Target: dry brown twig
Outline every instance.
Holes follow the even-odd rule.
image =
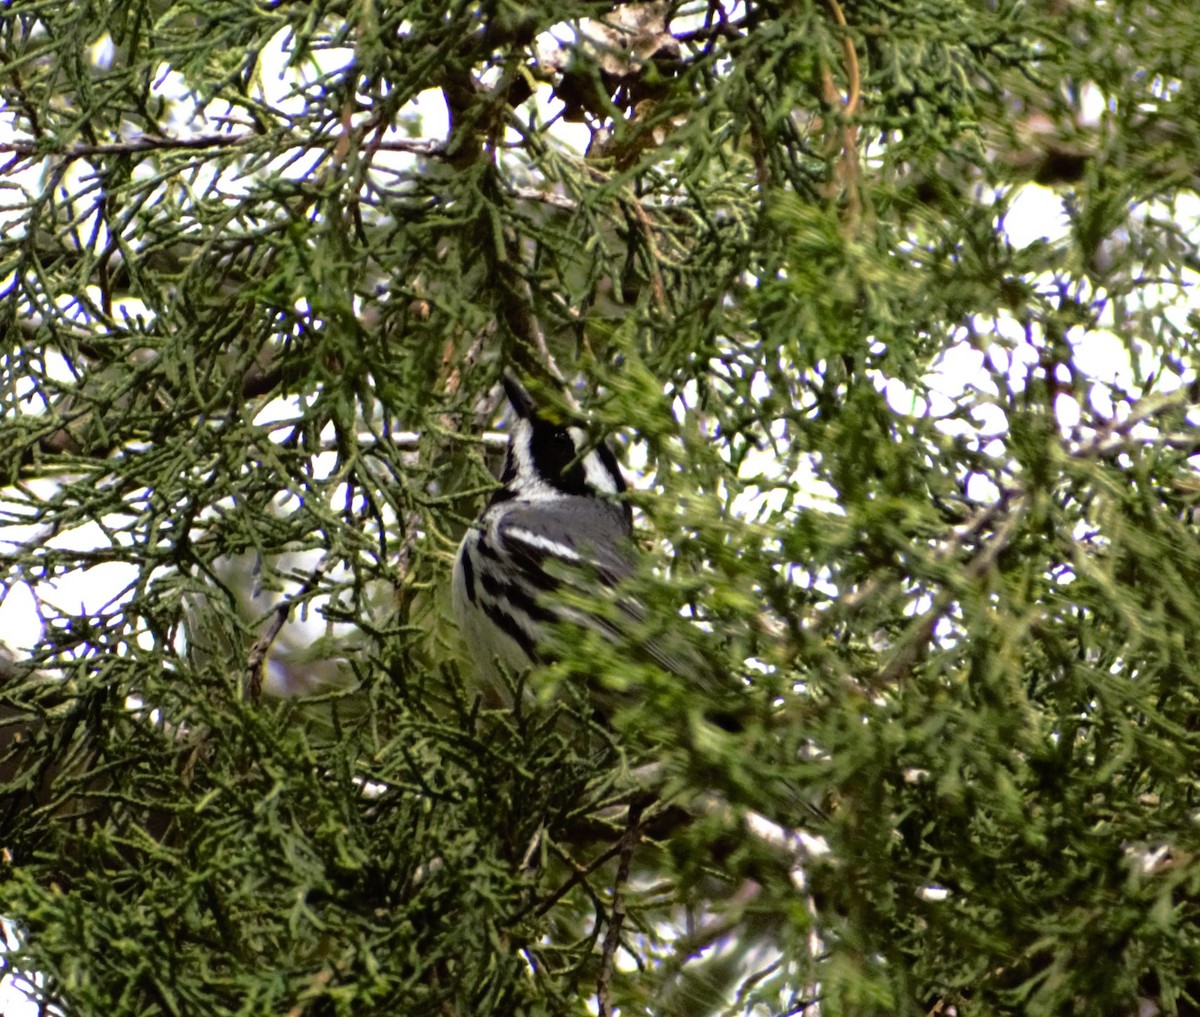
[[[827,66],[822,68],[822,87],[824,99],[831,112],[831,125],[830,136],[830,155],[837,151],[837,172],[829,182],[827,197],[833,199],[840,194],[845,196],[849,223],[858,220],[861,209],[859,186],[860,170],[857,153],[857,128],[853,120],[861,102],[861,78],[856,50],[848,32],[848,24],[838,0],[825,0],[842,33],[841,39],[848,92],[844,101]]]

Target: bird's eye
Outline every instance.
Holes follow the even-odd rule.
[[[585,479],[585,474],[577,445],[578,436],[572,427],[554,425],[540,422],[542,426],[537,427],[530,436],[529,446],[535,475],[546,480],[563,491],[583,490]]]

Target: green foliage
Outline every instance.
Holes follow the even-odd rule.
[[[0,910],[20,931],[7,965],[37,975],[50,1007],[74,1014],[826,1014],[1040,1014],[1193,1013],[1200,1004],[1197,796],[1200,654],[1194,363],[1200,24],[1190,5],[863,0],[727,5],[616,5],[15,1],[0,10],[0,527],[0,596],[36,602],[38,615],[0,647]],[[500,696],[475,684],[448,614],[453,549],[491,486],[484,432],[496,422],[495,380],[508,365],[552,401],[569,378],[589,420],[637,464],[647,630],[674,632],[719,680],[686,686],[625,646],[565,633],[558,662]],[[1058,199],[1063,225],[1023,239],[1037,197]],[[563,124],[591,129],[586,155],[570,149]],[[824,842],[800,851],[799,828]]]

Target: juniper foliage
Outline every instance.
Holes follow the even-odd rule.
[[[67,1014],[930,1014],[1196,1013],[1200,1000],[1198,792],[1200,655],[1195,313],[1200,22],[1191,4],[996,0],[504,3],[15,0],[0,11],[0,508],[3,617],[35,607],[0,659],[0,910],[17,931],[4,961],[53,1012]],[[514,367],[553,403],[571,386],[595,432],[610,431],[639,477],[634,496],[649,563],[638,587],[661,623],[690,614],[757,712],[736,734],[707,723],[705,692],[631,662],[627,649],[584,639],[499,705],[473,682],[447,609],[452,551],[487,492],[499,370]],[[632,687],[637,704],[598,724],[585,688]]]

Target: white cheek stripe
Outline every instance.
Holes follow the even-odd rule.
[[[598,492],[608,494],[614,494],[618,492],[615,479],[604,465],[598,453],[593,450],[583,458],[585,480],[589,487]],[[587,446],[587,434],[583,429],[571,426],[568,430],[576,449],[581,449]]]
[[[519,481],[524,478],[534,476],[533,467],[530,452],[530,447],[532,428],[529,422],[523,419],[515,421],[510,439],[510,449],[515,459],[516,473],[515,479]]]
[[[594,452],[588,454],[584,460],[585,478],[590,487],[601,493],[608,494],[617,494],[617,486],[614,477],[605,467],[598,454]]]

